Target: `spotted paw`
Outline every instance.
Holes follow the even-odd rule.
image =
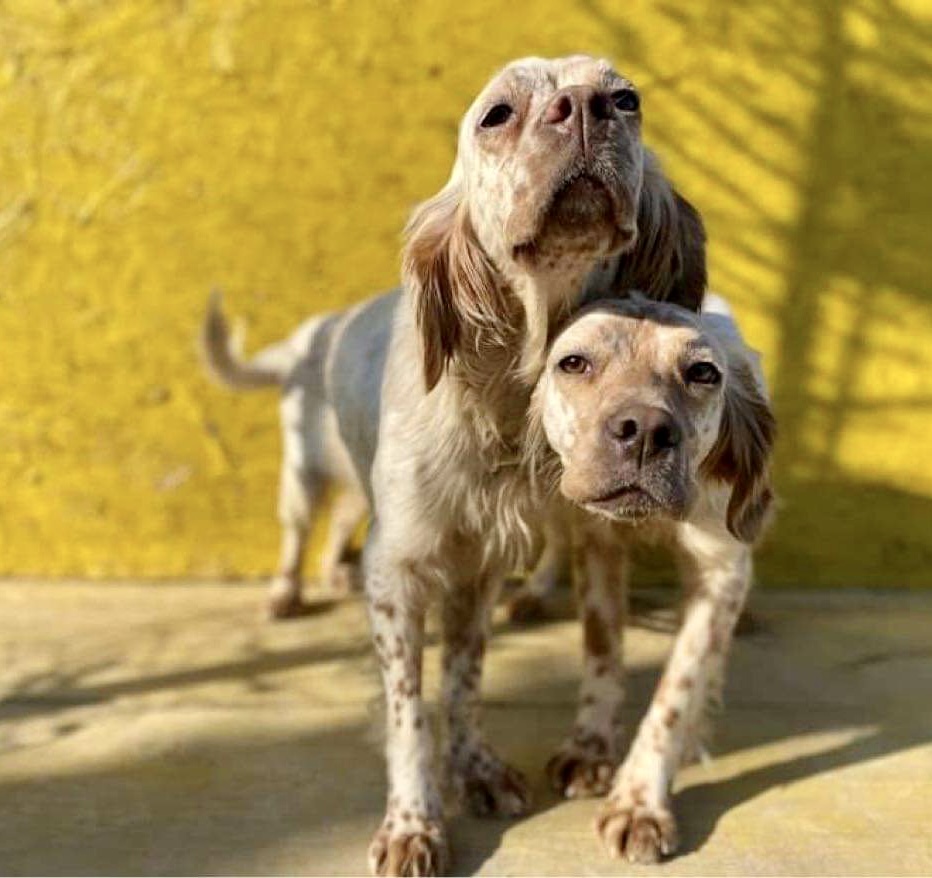
[[[508,765],[486,746],[461,759],[453,769],[454,781],[463,800],[473,814],[482,817],[514,817],[526,814],[532,801],[528,782],[522,773]]]
[[[596,832],[609,855],[616,858],[624,858],[632,863],[649,865],[657,863],[664,857],[672,855],[677,850],[678,842],[676,822],[671,812],[665,807],[635,804],[630,801],[612,796],[603,805],[596,820]]]
[[[387,817],[375,834],[369,848],[368,855],[369,867],[372,874],[378,876],[437,876],[445,873],[449,859],[447,844],[443,828],[439,822],[415,815],[403,819]]]
[[[617,767],[616,762],[605,757],[573,750],[568,748],[560,751],[551,758],[546,767],[547,776],[554,791],[568,799],[598,797],[607,794],[610,789]]]

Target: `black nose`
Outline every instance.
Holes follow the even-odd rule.
[[[641,464],[676,448],[682,440],[682,433],[671,414],[661,408],[645,406],[630,406],[611,415],[605,422],[605,428],[611,440],[621,446],[625,454],[635,457]]]
[[[544,110],[541,119],[545,125],[560,125],[572,120],[582,114],[584,121],[603,121],[612,117],[613,113],[610,96],[590,86],[577,85],[566,87],[555,93]]]

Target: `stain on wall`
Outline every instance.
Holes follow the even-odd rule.
[[[396,283],[400,229],[411,206],[440,187],[450,167],[458,118],[490,73],[513,56],[587,51],[612,57],[643,89],[646,136],[677,183],[704,213],[711,239],[711,283],[733,302],[752,341],[764,351],[782,426],[777,477],[783,500],[780,522],[760,557],[761,580],[771,584],[932,586],[932,126],[932,10],[927,2],[749,0],[501,3],[128,0],[120,2],[0,2],[0,352],[0,573],[99,577],[256,575],[270,571],[276,554],[277,405],[274,393],[230,395],[205,380],[192,341],[209,287],[220,285],[257,346],[279,337],[309,313],[333,309]]]

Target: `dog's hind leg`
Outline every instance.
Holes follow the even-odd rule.
[[[323,481],[317,473],[305,473],[291,464],[286,453],[281,475],[279,499],[279,515],[282,531],[278,571],[271,585],[269,596],[269,616],[274,619],[283,619],[306,615],[308,606],[303,599],[303,583],[302,570],[306,545],[314,508],[323,493]]]
[[[335,498],[331,510],[328,536],[321,559],[320,576],[323,585],[335,593],[344,593],[361,590],[361,579],[359,563],[352,550],[352,539],[355,532],[366,516],[369,509],[368,502],[365,496],[357,486],[348,486],[341,489]]]
[[[534,623],[546,620],[548,613],[548,604],[552,601],[554,593],[561,582],[569,580],[569,572],[571,552],[568,535],[568,524],[561,519],[551,517],[547,522],[544,529],[545,538],[544,546],[537,563],[527,579],[511,597],[508,604],[508,614],[512,623],[521,625]]]

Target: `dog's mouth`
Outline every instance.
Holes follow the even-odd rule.
[[[618,520],[639,521],[660,516],[667,512],[668,504],[664,503],[648,490],[639,484],[630,483],[618,486],[594,496],[576,501],[579,505],[590,511]]]
[[[515,258],[532,258],[556,247],[560,249],[591,249],[601,251],[602,256],[629,248],[636,238],[636,223],[625,208],[622,197],[605,181],[595,174],[585,170],[574,170],[564,176],[554,188],[549,199],[541,208],[534,233],[513,247]]]

